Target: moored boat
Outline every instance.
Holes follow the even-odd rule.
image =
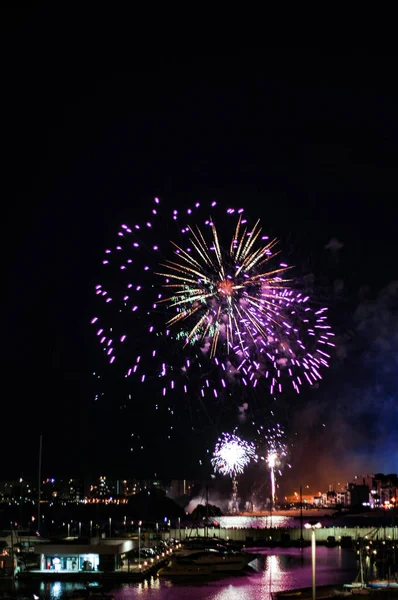
[[[393,579],[378,579],[376,580],[372,580],[368,581],[368,586],[375,589],[382,588],[387,588],[398,589],[398,581],[397,581]]]
[[[211,548],[200,550],[187,550],[183,553],[174,555],[168,566],[159,571],[159,576],[194,575],[206,575],[214,573],[231,571],[236,572],[243,571],[254,558],[249,554],[237,552],[228,552]]]

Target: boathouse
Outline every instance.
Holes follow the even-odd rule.
[[[99,540],[92,540],[91,543],[79,543],[78,540],[36,545],[34,549],[35,554],[40,555],[40,569],[42,572],[55,571],[66,573],[87,572],[99,571],[104,572],[114,571],[120,568],[122,565],[127,553],[133,549],[134,545],[133,540],[101,539]]]

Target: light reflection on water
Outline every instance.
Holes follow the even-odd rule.
[[[254,528],[265,529],[275,527],[281,528],[296,527],[298,523],[292,517],[282,516],[271,515],[267,516],[261,517],[245,516],[222,516],[215,519],[219,524],[221,528],[235,528],[239,529],[244,528]]]
[[[311,586],[311,548],[306,548],[302,551],[295,548],[252,549],[258,556],[252,563],[253,570],[250,574],[221,576],[210,579],[184,580],[177,583],[155,577],[140,583],[133,583],[116,586],[107,586],[106,591],[114,595],[116,600],[126,600],[136,598],[147,600],[224,600],[269,600],[273,591]],[[357,574],[356,554],[350,550],[338,548],[328,548],[320,546],[317,550],[317,585],[340,584],[351,581]],[[72,583],[49,582],[40,584],[35,588],[25,587],[24,591],[38,594],[42,600],[62,600],[68,598],[72,590],[82,588],[82,584]]]

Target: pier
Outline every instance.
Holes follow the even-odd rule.
[[[187,537],[198,536],[202,537],[206,536],[215,537],[231,541],[240,542],[253,545],[257,542],[263,542],[267,540],[271,543],[280,542],[286,543],[288,539],[293,542],[299,542],[301,538],[308,544],[311,540],[311,531],[304,528],[302,530],[298,527],[294,527],[283,528],[279,527],[259,528],[240,528],[236,527],[232,528],[210,527],[192,528],[171,528],[169,532],[162,534],[163,539],[173,538],[183,541]],[[333,537],[338,541],[344,538],[350,538],[355,541],[377,531],[371,538],[376,541],[381,540],[398,541],[398,526],[376,527],[358,527],[323,527],[317,530],[316,537],[318,543],[325,543],[329,537]]]

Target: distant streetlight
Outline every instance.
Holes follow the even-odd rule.
[[[323,527],[319,522],[315,524],[307,523],[303,526],[307,529],[312,529],[311,548],[312,546],[312,600],[316,600],[316,534],[315,536],[316,529]]]
[[[140,520],[138,523],[138,557],[139,567],[141,564],[141,527],[142,523]]]

